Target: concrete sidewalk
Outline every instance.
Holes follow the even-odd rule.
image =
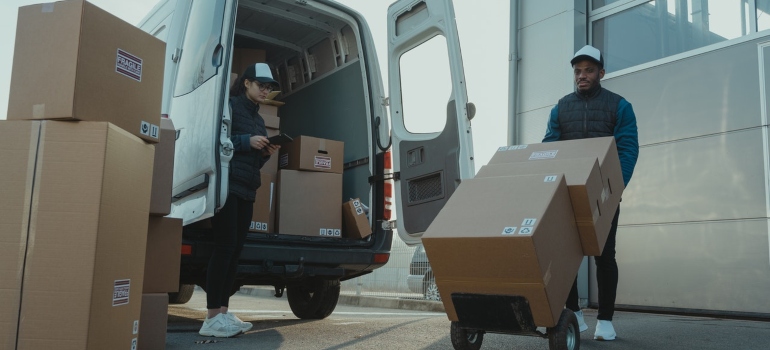
[[[445,312],[443,303],[438,301],[418,300],[370,296],[341,293],[338,302],[339,305],[344,305],[364,307],[385,308],[437,312]],[[274,289],[270,287],[265,287],[255,286],[253,287],[242,287],[238,293],[246,295],[262,297],[274,297]],[[285,293],[282,297],[285,298]]]

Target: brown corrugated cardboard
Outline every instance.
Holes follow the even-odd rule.
[[[276,186],[273,175],[262,171],[261,174],[261,185],[256,193],[253,212],[252,219],[249,231],[268,233],[274,231],[275,211]]]
[[[181,256],[182,226],[182,220],[178,219],[162,217],[149,217],[144,274],[143,293],[165,293],[178,291],[179,283]]]
[[[341,238],[342,206],[342,174],[297,171],[291,170],[280,170],[278,178],[278,199],[276,216],[277,228],[279,234]]]
[[[35,164],[35,155],[37,151],[41,122],[37,121],[0,121],[0,165],[0,201],[0,301],[0,349],[15,349],[21,294],[21,288],[24,258],[27,245],[28,234]]]
[[[138,350],[165,350],[168,318],[168,294],[164,293],[153,293],[151,294],[143,294],[142,299],[140,323],[140,327],[138,337]]]
[[[276,116],[263,116],[266,125],[267,135],[269,137],[274,136],[279,134],[280,119]],[[271,156],[267,163],[265,163],[261,169],[261,171],[271,174],[274,178],[277,176],[279,156],[280,152],[277,152]]]
[[[451,294],[457,292],[492,293],[527,296],[530,300],[535,322],[538,326],[554,326],[560,314],[583,257],[568,190],[563,175],[548,174],[482,178],[464,180],[426,231],[422,238],[449,320],[458,321],[451,299]]]
[[[361,239],[368,237],[372,233],[370,224],[360,200],[357,198],[344,203],[342,208],[343,218],[343,235],[348,238]]]
[[[280,150],[279,169],[300,170],[337,173],[342,175],[343,165],[344,146],[343,142],[312,137],[303,135],[294,138],[293,142],[282,146]]]
[[[476,175],[476,178],[552,173],[555,175],[563,172],[568,187],[577,226],[580,234],[584,255],[600,255],[606,241],[614,215],[614,211],[610,213],[603,212],[602,202],[603,186],[597,158],[576,158],[572,159],[553,160],[545,162],[534,162],[502,163],[483,166]]]
[[[276,129],[279,127],[278,124],[279,119],[278,112],[278,106],[271,105],[265,104],[260,104],[259,114],[265,119],[266,126],[270,128],[271,127]]]
[[[7,119],[43,119],[101,121],[111,122],[148,142],[158,142],[164,67],[165,44],[151,35],[91,4],[80,0],[70,0],[58,2],[25,6],[19,9]]]
[[[232,67],[231,73],[236,73],[241,76],[249,65],[257,63],[266,62],[266,52],[260,49],[234,48],[233,52],[233,56]]]
[[[150,211],[150,215],[163,216],[170,214],[173,180],[173,172],[176,132],[172,121],[167,118],[161,118],[161,137],[159,143],[155,145],[155,152],[153,172],[152,193],[151,198]]]
[[[23,280],[18,342],[18,349],[130,349],[137,338],[141,301],[154,150],[152,146],[114,125],[103,122],[66,122],[44,121],[42,127],[36,163],[29,236]]]

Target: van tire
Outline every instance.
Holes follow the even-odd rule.
[[[467,330],[460,327],[458,321],[452,321],[450,327],[450,339],[455,350],[480,350],[483,341],[485,331],[475,330]]]
[[[340,281],[337,279],[330,280],[320,279],[314,279],[308,283],[300,285],[287,286],[287,298],[291,309],[295,316],[301,319],[323,319],[327,317],[332,313],[336,306],[339,298],[340,290]]]
[[[184,304],[188,302],[191,298],[194,292],[195,285],[191,284],[180,284],[178,292],[174,292],[168,293],[169,297],[169,304]]]

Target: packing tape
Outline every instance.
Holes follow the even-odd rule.
[[[326,151],[326,140],[324,139],[319,139],[319,151]]]
[[[44,3],[46,4],[42,4],[42,13],[50,13],[54,11],[54,3]]]
[[[44,118],[45,116],[45,104],[36,104],[32,106],[32,114],[33,118],[38,119]]]

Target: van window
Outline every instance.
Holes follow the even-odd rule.
[[[220,60],[214,57],[215,51],[220,42],[223,23],[225,0],[194,0],[192,3],[183,44],[183,49],[179,64],[177,76],[178,80],[175,87],[174,96],[181,96],[194,90],[216,74],[218,68],[221,64]]]
[[[447,115],[447,102],[451,99],[452,86],[448,56],[447,42],[444,36],[438,35],[418,46],[403,54],[399,60],[401,79],[402,103],[404,126],[410,133],[430,133],[442,131],[445,127]]]

